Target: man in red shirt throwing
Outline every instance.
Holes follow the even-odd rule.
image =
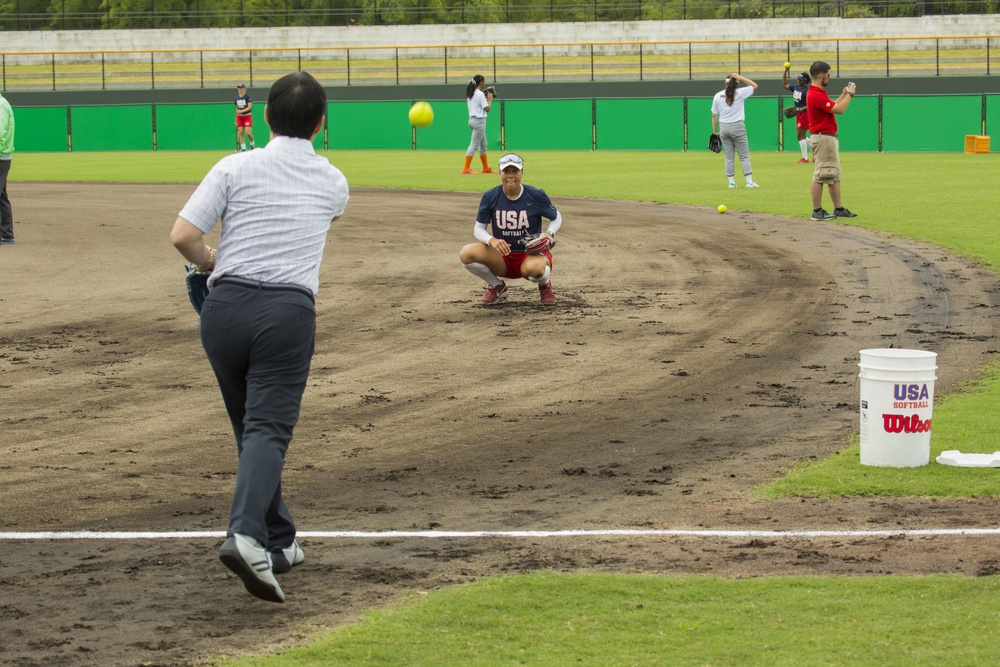
[[[811,194],[813,209],[811,220],[820,221],[841,218],[853,218],[858,216],[842,206],[841,196],[841,173],[837,122],[835,115],[846,111],[855,95],[857,86],[850,82],[837,99],[833,101],[825,90],[830,81],[830,64],[818,60],[810,66],[811,83],[806,98],[809,119],[810,143],[815,161],[815,168],[811,185]],[[822,208],[823,184],[828,184],[830,196],[835,209],[832,214]]]

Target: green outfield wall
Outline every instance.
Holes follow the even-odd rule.
[[[501,99],[490,113],[486,134],[490,145],[500,150],[704,150],[711,127],[710,97],[624,99]],[[231,103],[89,105],[16,107],[16,150],[23,152],[191,150],[223,150],[235,148],[235,122]],[[963,152],[966,135],[986,135],[991,124],[1000,128],[1000,94],[935,95],[856,96],[848,112],[838,117],[842,151]],[[427,128],[413,129],[406,118],[411,101],[389,100],[385,101],[337,101],[328,103],[328,122],[314,143],[319,150],[465,150],[470,138],[465,100],[431,100],[436,120]],[[746,126],[753,150],[797,151],[795,121],[783,118],[780,109],[792,103],[789,96],[754,95],[746,101]],[[266,146],[269,132],[264,120],[264,104],[253,107],[256,145]],[[990,149],[1000,151],[1000,139]]]

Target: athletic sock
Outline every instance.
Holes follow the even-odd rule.
[[[489,165],[488,158],[486,154],[480,154],[480,157],[484,171],[488,169],[489,169]]]
[[[471,165],[473,157],[466,154],[465,159],[464,170],[470,170]]]
[[[805,138],[799,141],[803,159],[808,159],[808,142]]]
[[[478,262],[475,262],[465,265],[465,268],[478,277],[484,280],[489,286],[494,287],[501,285],[504,282],[494,274],[485,264]]]
[[[535,283],[541,286],[543,286],[548,283],[551,271],[551,267],[546,266],[542,276],[538,278],[528,277],[527,279],[531,282]]]

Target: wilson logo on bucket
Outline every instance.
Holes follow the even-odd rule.
[[[919,415],[908,416],[891,414],[883,414],[883,418],[884,430],[889,433],[923,433],[931,431],[931,419],[921,420]]]

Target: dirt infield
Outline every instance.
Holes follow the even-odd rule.
[[[999,280],[939,249],[844,226],[693,207],[555,198],[566,220],[555,253],[555,308],[540,307],[536,290],[517,280],[506,303],[480,307],[481,283],[458,264],[457,250],[469,240],[479,195],[354,189],[347,214],[335,223],[322,272],[316,357],[284,477],[287,502],[302,531],[521,530],[672,528],[848,529],[995,526],[1000,514],[993,500],[871,499],[758,501],[747,492],[805,458],[830,456],[857,428],[857,350],[872,347],[916,347],[939,352],[938,396],[974,373],[996,347]],[[17,244],[0,248],[0,394],[2,531],[225,531],[235,470],[235,445],[182,288],[182,262],[168,242],[169,228],[193,185],[16,184]],[[254,600],[217,560],[218,538],[107,540],[0,540],[0,663],[14,665],[182,665],[217,656],[289,646],[310,629],[343,623],[410,590],[428,590],[491,575],[539,569],[713,573],[723,576],[960,572],[972,575],[998,572],[1000,540],[992,537],[760,539],[645,537],[302,539],[308,560],[281,579],[289,602],[280,606]]]

